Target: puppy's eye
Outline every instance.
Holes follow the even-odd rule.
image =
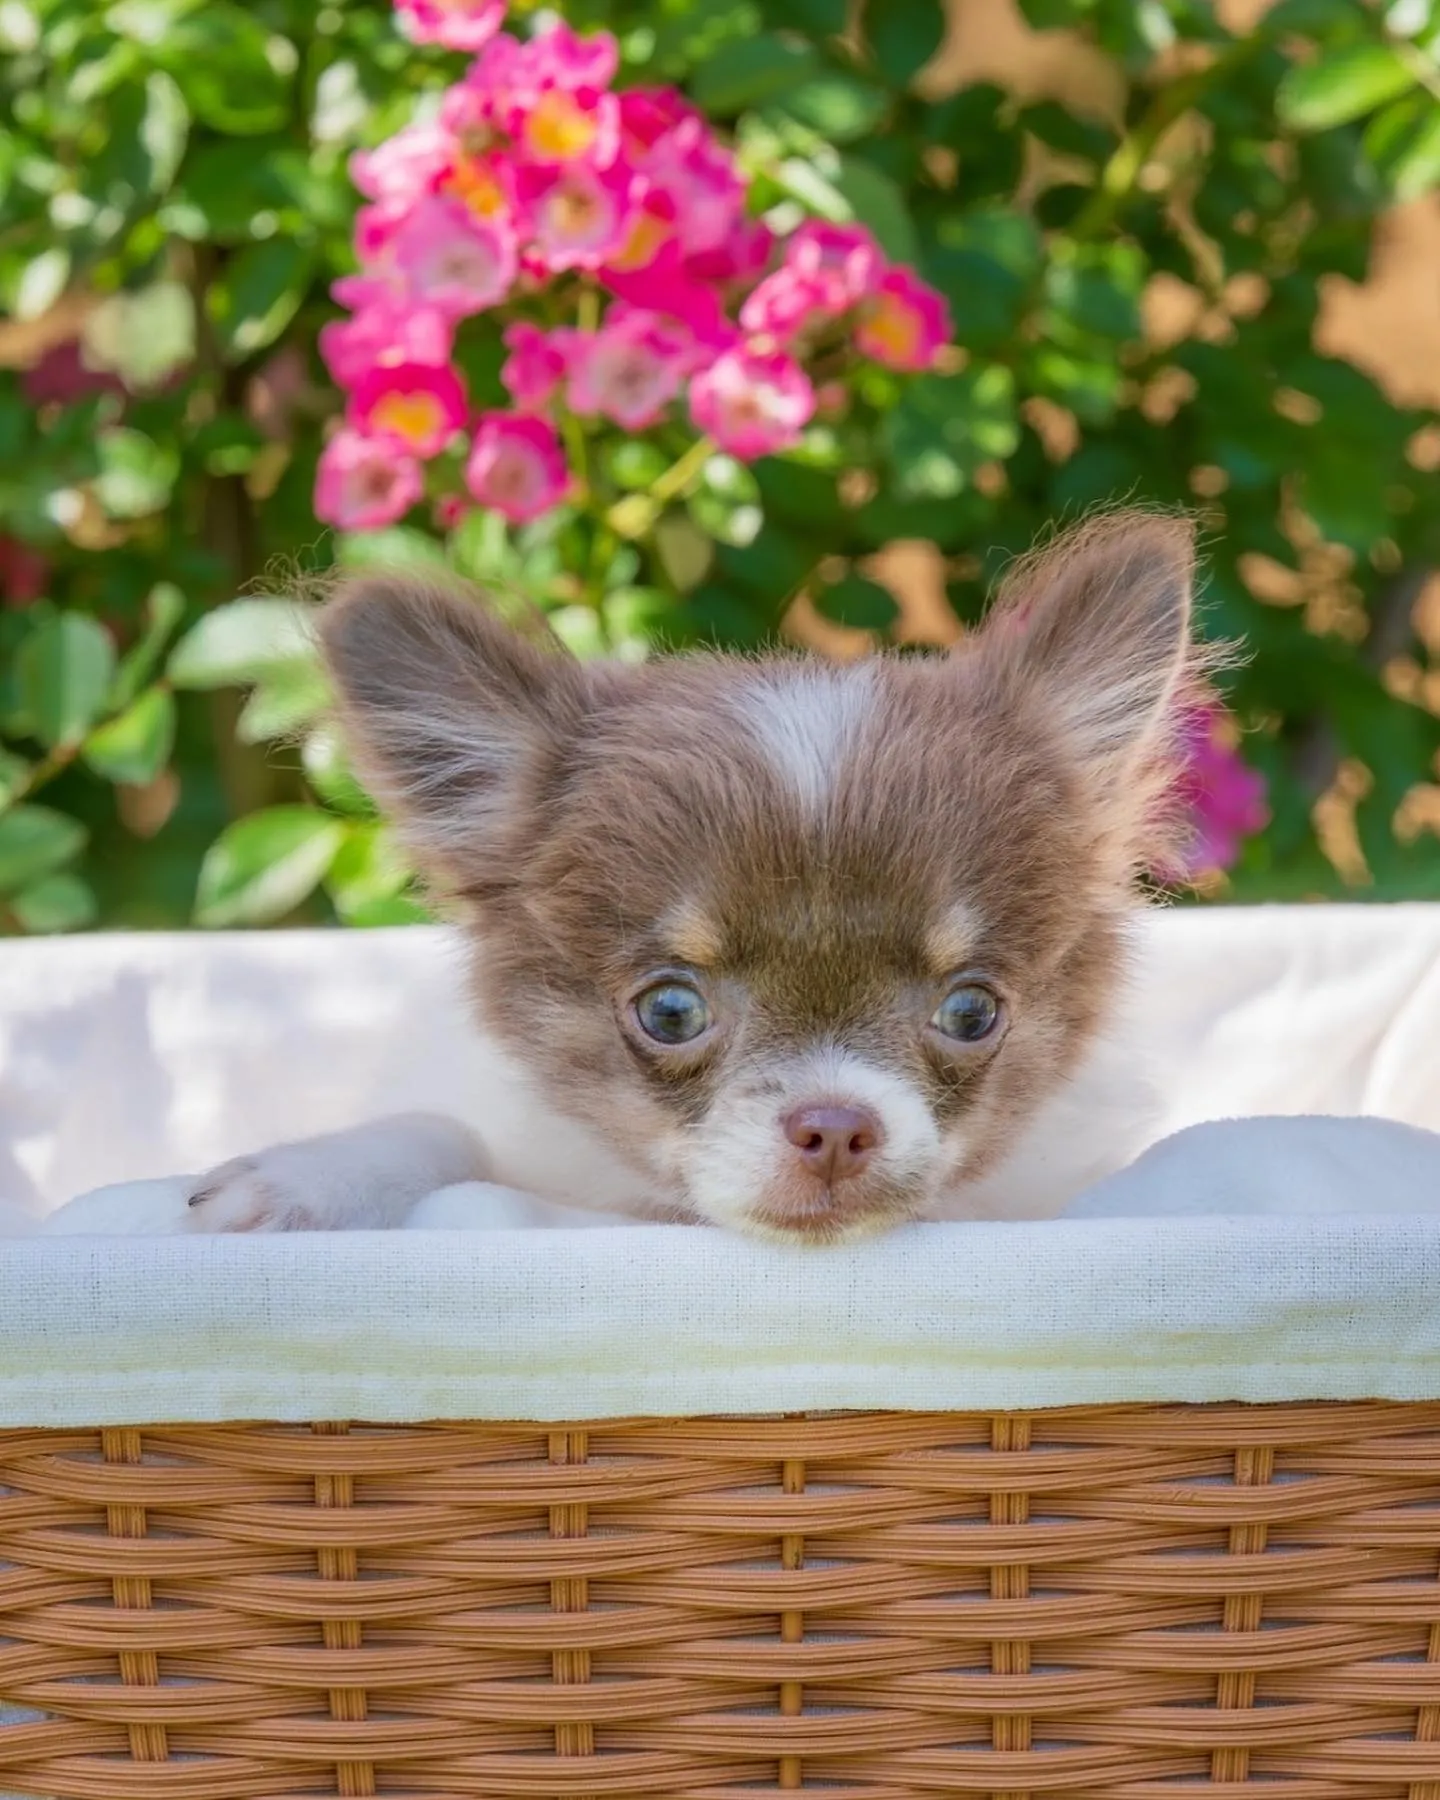
[[[949,1039],[964,1043],[977,1043],[991,1035],[1000,1021],[1000,1001],[991,989],[979,983],[967,982],[953,988],[941,1002],[930,1021],[933,1028]]]
[[[712,1017],[710,1007],[701,993],[695,987],[676,981],[667,981],[648,988],[636,998],[633,1008],[637,1020],[645,1034],[662,1045],[677,1046],[693,1042],[708,1030]]]

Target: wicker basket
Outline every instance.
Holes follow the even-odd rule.
[[[1440,1800],[1440,1403],[1100,1408],[1019,1414],[865,1414],[768,1420],[612,1421],[589,1425],[197,1426],[0,1432],[0,1789],[79,1800],[266,1800],[286,1794],[482,1797],[762,1795],[805,1788],[865,1800],[951,1795],[1007,1800],[1148,1800],[1200,1793],[1229,1800]]]

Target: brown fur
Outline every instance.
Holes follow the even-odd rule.
[[[427,873],[459,901],[476,945],[475,988],[479,1012],[559,1106],[601,1132],[657,1193],[713,1217],[704,1158],[722,1154],[730,1120],[790,1103],[810,1057],[841,1051],[923,1098],[939,1148],[910,1166],[877,1166],[821,1201],[775,1143],[775,1172],[743,1199],[741,1222],[826,1236],[895,1222],[993,1166],[1037,1107],[1065,1079],[1108,1015],[1122,977],[1135,874],[1163,851],[1177,712],[1190,691],[1191,532],[1178,520],[1126,513],[1085,527],[1019,569],[980,631],[948,656],[864,664],[861,723],[837,743],[817,802],[744,723],[759,679],[777,681],[776,707],[803,660],[685,656],[632,667],[582,666],[518,637],[468,594],[370,575],[354,579],[322,614],[321,638],[357,763]],[[659,1050],[634,1023],[629,1001],[655,970],[690,972],[716,1007],[717,1030],[697,1048]],[[983,1045],[958,1045],[925,1028],[941,991],[934,951],[947,943],[1002,996],[1006,1027]]]

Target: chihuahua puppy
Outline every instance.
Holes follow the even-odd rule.
[[[477,1016],[554,1112],[576,1122],[629,1173],[634,1216],[708,1222],[783,1241],[835,1242],[926,1218],[1058,1213],[1077,1188],[1131,1159],[1145,1121],[1140,1071],[1101,1053],[1119,1015],[1139,876],[1163,864],[1173,835],[1178,726],[1200,673],[1191,635],[1192,530],[1180,519],[1127,512],[1089,523],[1017,568],[981,627],[946,656],[878,656],[840,667],[802,655],[664,657],[635,666],[581,664],[498,620],[475,595],[402,577],[353,576],[319,615],[319,636],[354,760],[423,872],[457,909],[470,943]],[[451,1122],[414,1116],[238,1159],[195,1183],[187,1223],[198,1231],[398,1226],[431,1189],[491,1176],[483,1142]],[[583,1167],[563,1197],[584,1198]]]

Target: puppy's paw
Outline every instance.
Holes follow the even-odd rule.
[[[233,1159],[199,1177],[188,1199],[187,1211],[180,1229],[201,1234],[278,1232],[324,1228],[324,1222],[306,1207],[304,1196],[288,1191],[284,1172],[266,1152]]]
[[[460,1182],[484,1179],[489,1173],[485,1149],[467,1130],[450,1120],[428,1115],[404,1115],[243,1155],[213,1169],[192,1183],[183,1229],[199,1233],[320,1231],[393,1229],[402,1225],[417,1202],[433,1191]]]

